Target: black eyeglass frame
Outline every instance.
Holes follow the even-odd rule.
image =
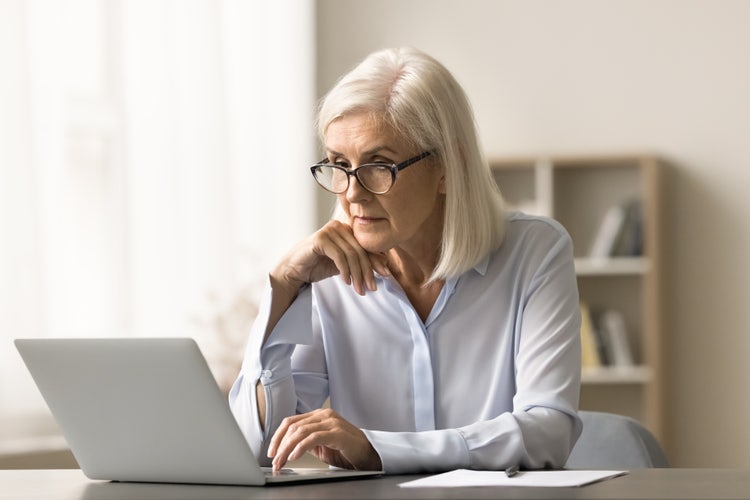
[[[342,166],[328,163],[327,157],[309,168],[317,183],[324,189],[334,194],[341,194],[347,191],[350,185],[350,180],[353,175],[362,187],[369,192],[376,194],[385,194],[392,188],[396,181],[397,173],[411,165],[418,162],[426,157],[431,155],[431,151],[426,151],[417,155],[398,164],[372,163],[363,164],[354,169],[348,169]],[[391,173],[391,183],[387,190],[381,192],[373,191],[364,184],[360,178],[358,172],[363,168],[370,166],[377,166],[381,168],[388,168]],[[341,171],[347,175],[347,184],[344,190],[337,192],[325,187],[318,179],[316,172],[318,168],[323,166],[336,169]]]

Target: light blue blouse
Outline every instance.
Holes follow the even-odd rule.
[[[462,468],[499,470],[516,463],[526,468],[562,467],[582,428],[577,412],[580,382],[580,315],[571,239],[561,225],[551,219],[516,213],[510,214],[504,243],[471,270],[456,278],[447,280],[426,322],[422,321],[395,279],[376,275],[377,290],[360,297],[337,276],[303,289],[269,336],[267,343],[261,346],[270,310],[270,287],[266,292],[251,332],[243,367],[230,393],[230,405],[256,456],[265,460],[267,443],[283,417],[319,408],[329,396],[331,407],[366,433],[388,473],[440,471]],[[259,379],[263,383],[267,404],[265,432],[260,429],[254,388]]]

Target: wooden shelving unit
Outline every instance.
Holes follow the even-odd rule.
[[[552,217],[563,224],[573,238],[576,270],[581,299],[591,306],[618,310],[623,317],[634,362],[633,366],[618,366],[584,367],[582,373],[581,409],[613,412],[630,416],[644,423],[663,444],[664,336],[662,305],[661,178],[664,164],[654,155],[587,156],[506,158],[491,158],[490,163],[496,180],[509,204],[523,211]],[[605,214],[613,205],[636,197],[642,204],[643,242],[641,255],[598,258],[590,258],[590,250]]]

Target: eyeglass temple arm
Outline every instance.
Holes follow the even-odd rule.
[[[431,153],[430,151],[426,151],[421,154],[406,161],[396,166],[397,170],[399,171],[413,164],[430,155]]]

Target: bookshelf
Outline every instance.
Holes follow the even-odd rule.
[[[592,310],[609,310],[617,312],[625,326],[624,332],[633,362],[627,366],[614,366],[605,362],[582,367],[581,409],[612,412],[630,416],[641,421],[664,443],[664,333],[662,313],[662,239],[661,179],[664,168],[663,162],[655,155],[618,155],[499,158],[490,158],[490,164],[496,181],[510,205],[526,212],[549,216],[561,222],[573,239],[576,272],[581,300]],[[591,251],[607,212],[617,204],[622,204],[639,199],[642,242],[635,254],[591,257]]]

